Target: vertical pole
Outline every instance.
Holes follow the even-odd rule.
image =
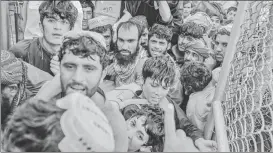
[[[243,23],[245,15],[245,11],[247,7],[248,1],[240,1],[240,2],[235,20],[231,33],[230,39],[227,48],[228,52],[227,52],[223,63],[222,70],[220,74],[218,83],[215,94],[213,100],[212,112],[208,117],[208,122],[205,128],[205,139],[211,139],[214,127],[215,127],[216,134],[216,138],[219,152],[229,152],[229,148],[228,143],[226,128],[224,120],[224,116],[223,111],[221,105],[224,95],[226,85],[229,73],[230,73],[230,69],[232,60],[236,51],[236,45],[239,39],[240,35],[241,26]]]
[[[0,37],[1,41],[1,50],[7,50],[9,47],[10,42],[9,37],[9,30],[8,25],[9,21],[8,8],[8,2],[10,1],[1,1],[0,4],[1,2],[0,6],[1,4],[1,11],[0,9],[1,15],[0,13],[1,20],[0,24],[1,24],[0,31],[1,39]]]

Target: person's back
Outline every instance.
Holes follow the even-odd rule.
[[[181,82],[183,82],[183,85],[186,90],[186,92],[190,94],[188,103],[186,109],[186,113],[189,120],[202,131],[204,131],[204,127],[206,123],[207,119],[207,116],[211,110],[212,100],[214,96],[215,91],[215,87],[212,80],[212,75],[211,73],[206,66],[202,63],[192,62],[190,62],[185,64],[182,68],[181,73]]]

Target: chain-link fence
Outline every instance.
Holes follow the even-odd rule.
[[[273,1],[251,1],[253,2],[248,2],[243,23],[240,27],[240,35],[239,40],[236,45],[236,51],[233,59],[231,63],[231,67],[226,86],[225,94],[224,95],[225,99],[222,103],[223,112],[225,121],[230,152],[270,152],[273,145],[273,96],[272,98],[273,90],[273,33]]]

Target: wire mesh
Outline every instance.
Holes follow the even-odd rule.
[[[273,95],[272,97],[273,91],[273,1],[253,1],[248,3],[243,23],[240,28],[241,28],[240,38],[236,45],[236,52],[231,63],[231,68],[225,92],[225,99],[222,103],[222,107],[225,120],[230,151],[235,152],[269,152],[272,150],[273,142]]]

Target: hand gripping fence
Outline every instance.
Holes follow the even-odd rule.
[[[215,133],[218,146],[218,151],[223,152],[268,152],[273,151],[273,102],[273,15],[273,1],[240,1],[237,13],[226,52],[226,56],[224,60],[215,95],[213,99],[212,113],[208,117],[208,122],[205,128],[205,139],[212,139],[212,135]]]

